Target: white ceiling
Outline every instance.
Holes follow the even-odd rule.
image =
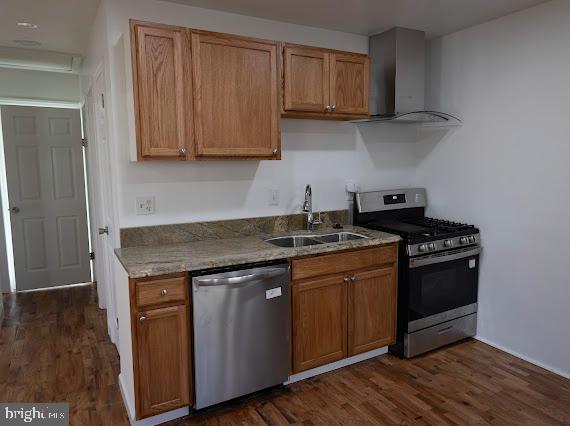
[[[396,26],[401,26],[426,31],[428,38],[440,36],[503,16],[548,1],[546,0],[162,0],[178,3],[293,23],[367,35],[378,33]]]
[[[0,45],[18,47],[13,41],[19,39],[37,41],[42,45],[33,48],[38,49],[78,54],[85,54],[89,34],[97,9],[100,0],[0,0]],[[22,21],[37,24],[37,29],[18,28],[17,23]]]
[[[163,0],[276,20],[367,35],[380,32],[397,25],[426,31],[429,37],[439,36],[542,3],[547,0]],[[33,48],[84,55],[89,34],[100,0],[0,0],[0,46],[18,46],[12,41],[16,39],[38,41],[42,45]],[[19,28],[16,24],[23,21],[38,24],[38,29]]]

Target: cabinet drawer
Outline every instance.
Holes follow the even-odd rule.
[[[334,274],[361,269],[373,266],[394,263],[397,259],[397,246],[391,243],[390,245],[346,252],[325,255],[296,260],[292,261],[292,276],[294,280],[298,280],[318,276]]]
[[[137,307],[141,307],[160,304],[175,302],[179,301],[185,303],[187,291],[186,285],[187,283],[185,277],[175,277],[149,281],[138,282],[136,285],[136,301]]]

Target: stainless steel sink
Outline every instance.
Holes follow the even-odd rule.
[[[355,233],[342,231],[342,232],[320,235],[297,235],[278,237],[265,240],[267,242],[280,247],[301,247],[321,244],[336,243],[364,239],[368,239],[369,237]]]
[[[280,247],[301,247],[315,245],[324,243],[309,236],[285,236],[283,237],[272,238],[265,241]]]
[[[336,243],[357,240],[366,239],[370,238],[365,236],[358,234],[350,232],[340,232],[336,233],[317,236],[319,240],[325,243]]]

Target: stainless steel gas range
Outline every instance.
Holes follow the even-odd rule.
[[[472,225],[425,217],[427,201],[425,188],[377,191],[356,193],[354,197],[353,221],[356,225],[400,235],[403,239],[400,249],[399,264],[398,313],[397,343],[389,348],[391,352],[401,357],[409,358],[476,334],[479,261],[481,250],[479,229]]]

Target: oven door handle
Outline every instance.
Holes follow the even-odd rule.
[[[414,258],[409,260],[409,268],[411,269],[433,264],[441,263],[465,258],[481,254],[482,248],[478,246],[477,248],[469,249],[463,251],[451,253],[444,255],[429,256],[418,258]]]

